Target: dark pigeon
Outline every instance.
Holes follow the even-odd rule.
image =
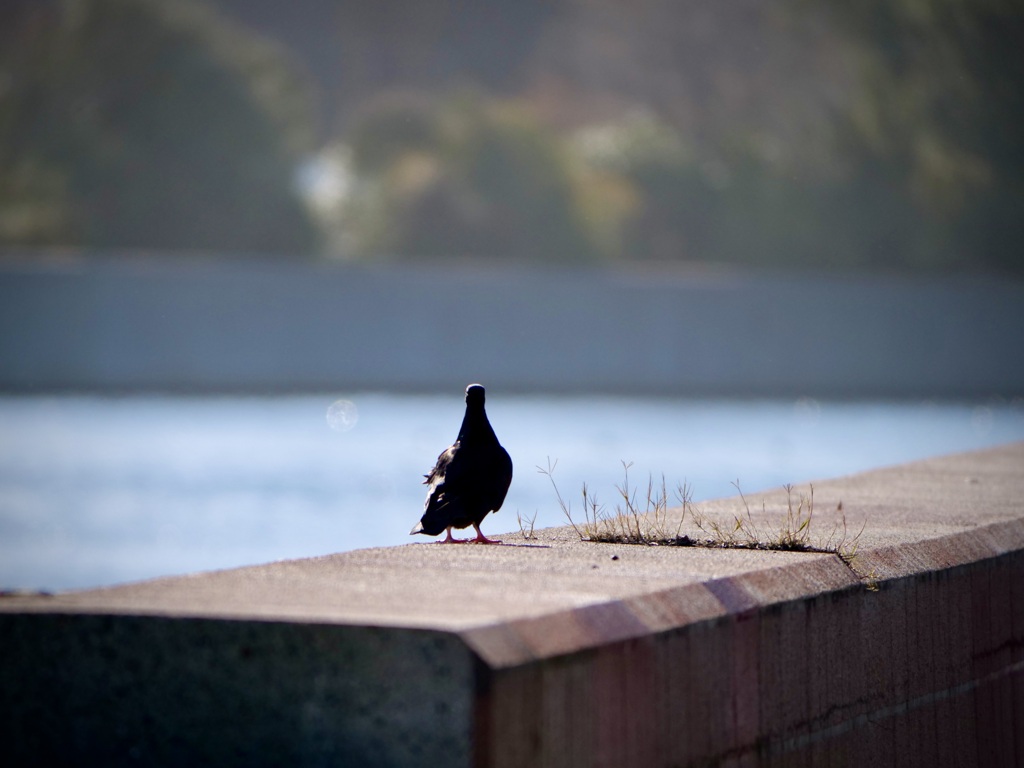
[[[466,390],[466,409],[457,440],[438,457],[436,465],[426,477],[429,490],[421,520],[410,532],[435,536],[447,530],[446,543],[463,543],[471,540],[455,539],[451,533],[452,528],[463,529],[472,525],[477,534],[473,542],[489,544],[501,541],[487,539],[480,529],[480,524],[489,512],[500,510],[512,480],[513,468],[510,456],[500,444],[489,422],[484,408],[485,388],[478,384],[470,384]]]

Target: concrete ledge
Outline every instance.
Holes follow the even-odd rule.
[[[579,543],[571,529],[547,529],[528,542],[516,534],[502,547],[412,545],[146,582],[104,590],[0,599],[0,734],[15,764],[46,763],[449,765],[1024,765],[1024,443],[993,450],[931,460],[815,484],[816,528],[824,539],[833,528],[839,499],[853,533],[866,521],[854,572],[834,555]],[[738,499],[705,504],[705,513],[728,515],[743,509]],[[786,502],[784,492],[763,494],[769,518]]]

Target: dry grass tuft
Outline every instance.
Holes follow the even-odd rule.
[[[815,512],[814,486],[810,484],[808,494],[798,493],[791,484],[786,486],[786,508],[776,515],[762,501],[760,514],[755,517],[738,481],[734,483],[745,510],[726,522],[707,515],[692,503],[692,489],[685,481],[677,486],[674,495],[680,506],[670,508],[664,474],[658,482],[650,474],[645,487],[630,486],[631,463],[623,461],[623,482],[616,486],[618,498],[612,512],[601,504],[584,483],[582,489],[584,520],[580,524],[573,518],[571,506],[561,495],[553,476],[558,463],[549,458],[547,467],[537,467],[538,471],[549,478],[563,514],[582,541],[655,546],[689,546],[835,554],[871,589],[877,589],[873,575],[860,573],[855,564],[859,541],[867,522],[855,535],[850,535],[842,502],[835,507],[838,517],[824,544],[814,544],[811,535]],[[687,518],[700,533],[696,538],[682,532]]]

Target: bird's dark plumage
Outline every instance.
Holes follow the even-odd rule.
[[[461,529],[472,525],[477,533],[476,542],[493,543],[481,533],[479,526],[488,513],[499,510],[502,505],[511,482],[513,471],[511,458],[499,442],[489,422],[484,408],[485,390],[480,384],[470,384],[466,390],[466,410],[457,440],[439,456],[433,469],[425,476],[429,489],[422,518],[410,533],[438,534],[447,531],[446,542],[457,542],[451,535],[451,528]]]

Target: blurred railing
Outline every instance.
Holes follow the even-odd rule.
[[[979,278],[918,279],[872,276],[819,276],[669,269],[575,271],[467,266],[376,267],[249,260],[138,258],[4,260],[0,265],[0,388],[8,391],[101,390],[290,391],[333,389],[436,390],[479,380],[508,391],[665,393],[674,395],[865,397],[1014,397],[1024,394],[1024,358],[1018,351],[1024,324],[1024,284]]]

